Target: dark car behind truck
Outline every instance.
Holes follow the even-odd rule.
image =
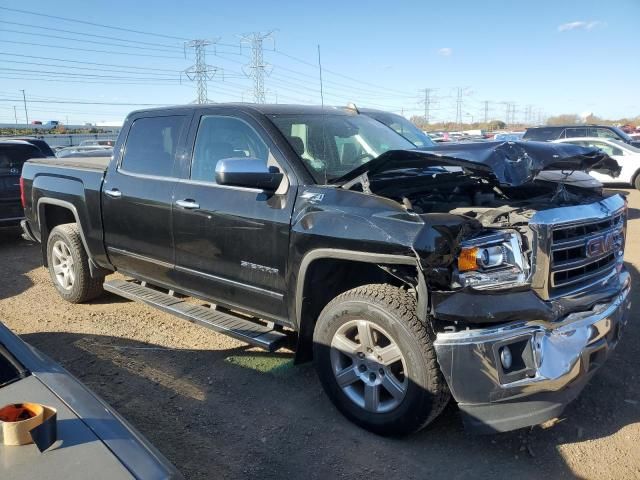
[[[272,351],[293,344],[298,362],[313,359],[326,393],[342,413],[366,429],[387,435],[418,431],[440,413],[451,396],[458,402],[467,425],[481,431],[503,431],[539,423],[558,415],[579,392],[617,342],[629,308],[630,277],[622,264],[626,229],[626,201],[580,171],[595,169],[617,175],[621,168],[599,150],[569,145],[532,142],[504,142],[448,145],[435,152],[415,150],[410,142],[379,122],[348,109],[300,106],[231,104],[144,110],[128,115],[110,159],[31,160],[24,167],[25,233],[41,242],[44,262],[59,293],[70,302],[87,301],[101,294],[103,288]],[[113,270],[124,274],[130,280],[103,280]]]
[[[10,141],[0,141],[0,228],[18,226],[24,217],[20,196],[20,183],[21,173],[23,165],[27,159],[32,158],[45,157],[36,146],[23,141]]]
[[[531,127],[527,129],[523,137],[524,140],[533,141],[550,141],[567,138],[573,138],[596,137],[619,141],[636,147],[640,147],[640,141],[635,140],[620,128],[607,125],[573,125],[559,126],[556,125],[552,126],[547,126]]]

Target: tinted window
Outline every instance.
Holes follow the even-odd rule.
[[[233,158],[256,158],[264,161],[266,166],[268,158],[268,148],[253,128],[243,121],[237,118],[217,116],[202,116],[199,126],[193,156],[191,172],[191,179],[200,181],[215,182],[215,169],[219,160]]]
[[[386,125],[418,147],[426,147],[435,146],[435,142],[426,134],[410,121],[400,115],[383,112],[373,112],[364,114],[371,117]]]
[[[578,127],[580,128],[566,128],[565,131],[565,137],[563,138],[570,138],[587,137],[588,135],[587,128],[583,127]]]
[[[592,134],[592,136],[596,136],[602,138],[607,138],[616,140],[620,140],[620,137],[613,131],[609,129],[605,128],[596,128],[591,130],[595,130],[595,134]]]
[[[159,117],[140,118],[134,121],[128,135],[123,159],[120,168],[129,172],[167,177],[172,175],[175,153],[182,130],[185,124],[185,116],[166,116]]]
[[[558,139],[562,129],[555,127],[546,127],[544,128],[531,128],[527,129],[523,137],[525,139],[535,141],[545,141]]]
[[[32,145],[18,144],[10,145],[9,143],[4,145],[0,145],[0,175],[18,175],[21,173],[22,167],[25,161],[31,158],[40,158],[45,157],[38,148]]]

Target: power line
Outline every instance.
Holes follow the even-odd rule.
[[[94,38],[100,38],[109,40],[124,41],[131,41],[122,38],[88,33],[56,28],[30,24],[0,20],[0,23],[44,30],[86,36]],[[135,42],[139,44],[173,49],[182,50],[182,47],[177,45],[162,44],[137,40]],[[26,32],[17,32],[20,33],[28,33]]]
[[[106,28],[115,30],[122,31],[144,35],[166,38],[184,41],[189,39],[164,34],[160,34],[125,28],[96,23],[87,21],[52,15],[36,12],[12,8],[6,7],[0,7],[0,10],[10,11],[25,14],[66,21],[88,25],[96,27]]]
[[[86,44],[95,44],[105,46],[124,48],[129,48],[148,51],[156,51],[172,53],[178,53],[174,51],[166,48],[159,48],[155,47],[131,45],[84,39],[67,37],[58,35],[43,34],[39,33],[27,32],[3,28],[0,32],[16,33],[22,35],[28,35],[32,36],[50,38],[61,40],[80,42]]]
[[[130,66],[113,64],[82,61],[38,56],[20,54],[0,52],[0,55],[24,58],[29,58],[33,59],[57,61],[71,63],[87,65],[91,65],[111,67],[132,69],[148,71],[147,70],[170,72],[176,73],[176,69],[163,69],[159,68],[147,67]],[[65,66],[66,69],[70,67]]]
[[[177,57],[162,55],[156,55],[140,53],[126,52],[117,52],[105,50],[87,49],[83,48],[54,45],[26,42],[7,40],[3,40],[3,43],[7,43],[23,45],[36,46],[50,48],[70,50],[109,54],[133,56],[156,58],[172,59],[185,60],[181,57]]]

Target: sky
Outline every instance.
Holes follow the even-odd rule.
[[[209,101],[253,101],[251,48],[242,36],[256,32],[266,36],[263,42],[266,102],[320,104],[318,50],[320,46],[325,104],[344,105],[348,103],[393,111],[409,116],[424,114],[424,89],[430,89],[430,120],[456,120],[458,91],[463,122],[484,120],[486,103],[489,119],[504,119],[508,103],[514,104],[516,119],[534,121],[562,113],[593,114],[608,118],[640,115],[640,41],[636,25],[640,17],[640,0],[525,1],[379,1],[355,2],[327,0],[320,2],[180,0],[89,2],[85,0],[12,2],[0,0],[0,123],[26,122],[22,93],[26,96],[29,120],[58,120],[69,124],[121,121],[129,111],[149,105],[191,103],[196,97],[195,83],[183,72],[195,63],[193,49],[185,48],[185,42],[194,38],[218,42],[205,48],[211,78],[207,84]]]

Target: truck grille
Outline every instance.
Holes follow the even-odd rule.
[[[545,298],[556,297],[587,288],[609,277],[615,270],[617,263],[621,262],[624,248],[626,221],[624,201],[620,196],[613,196],[595,204],[575,207],[567,207],[540,212],[535,217],[533,229],[536,233],[537,251],[535,257],[535,271],[532,286]]]

